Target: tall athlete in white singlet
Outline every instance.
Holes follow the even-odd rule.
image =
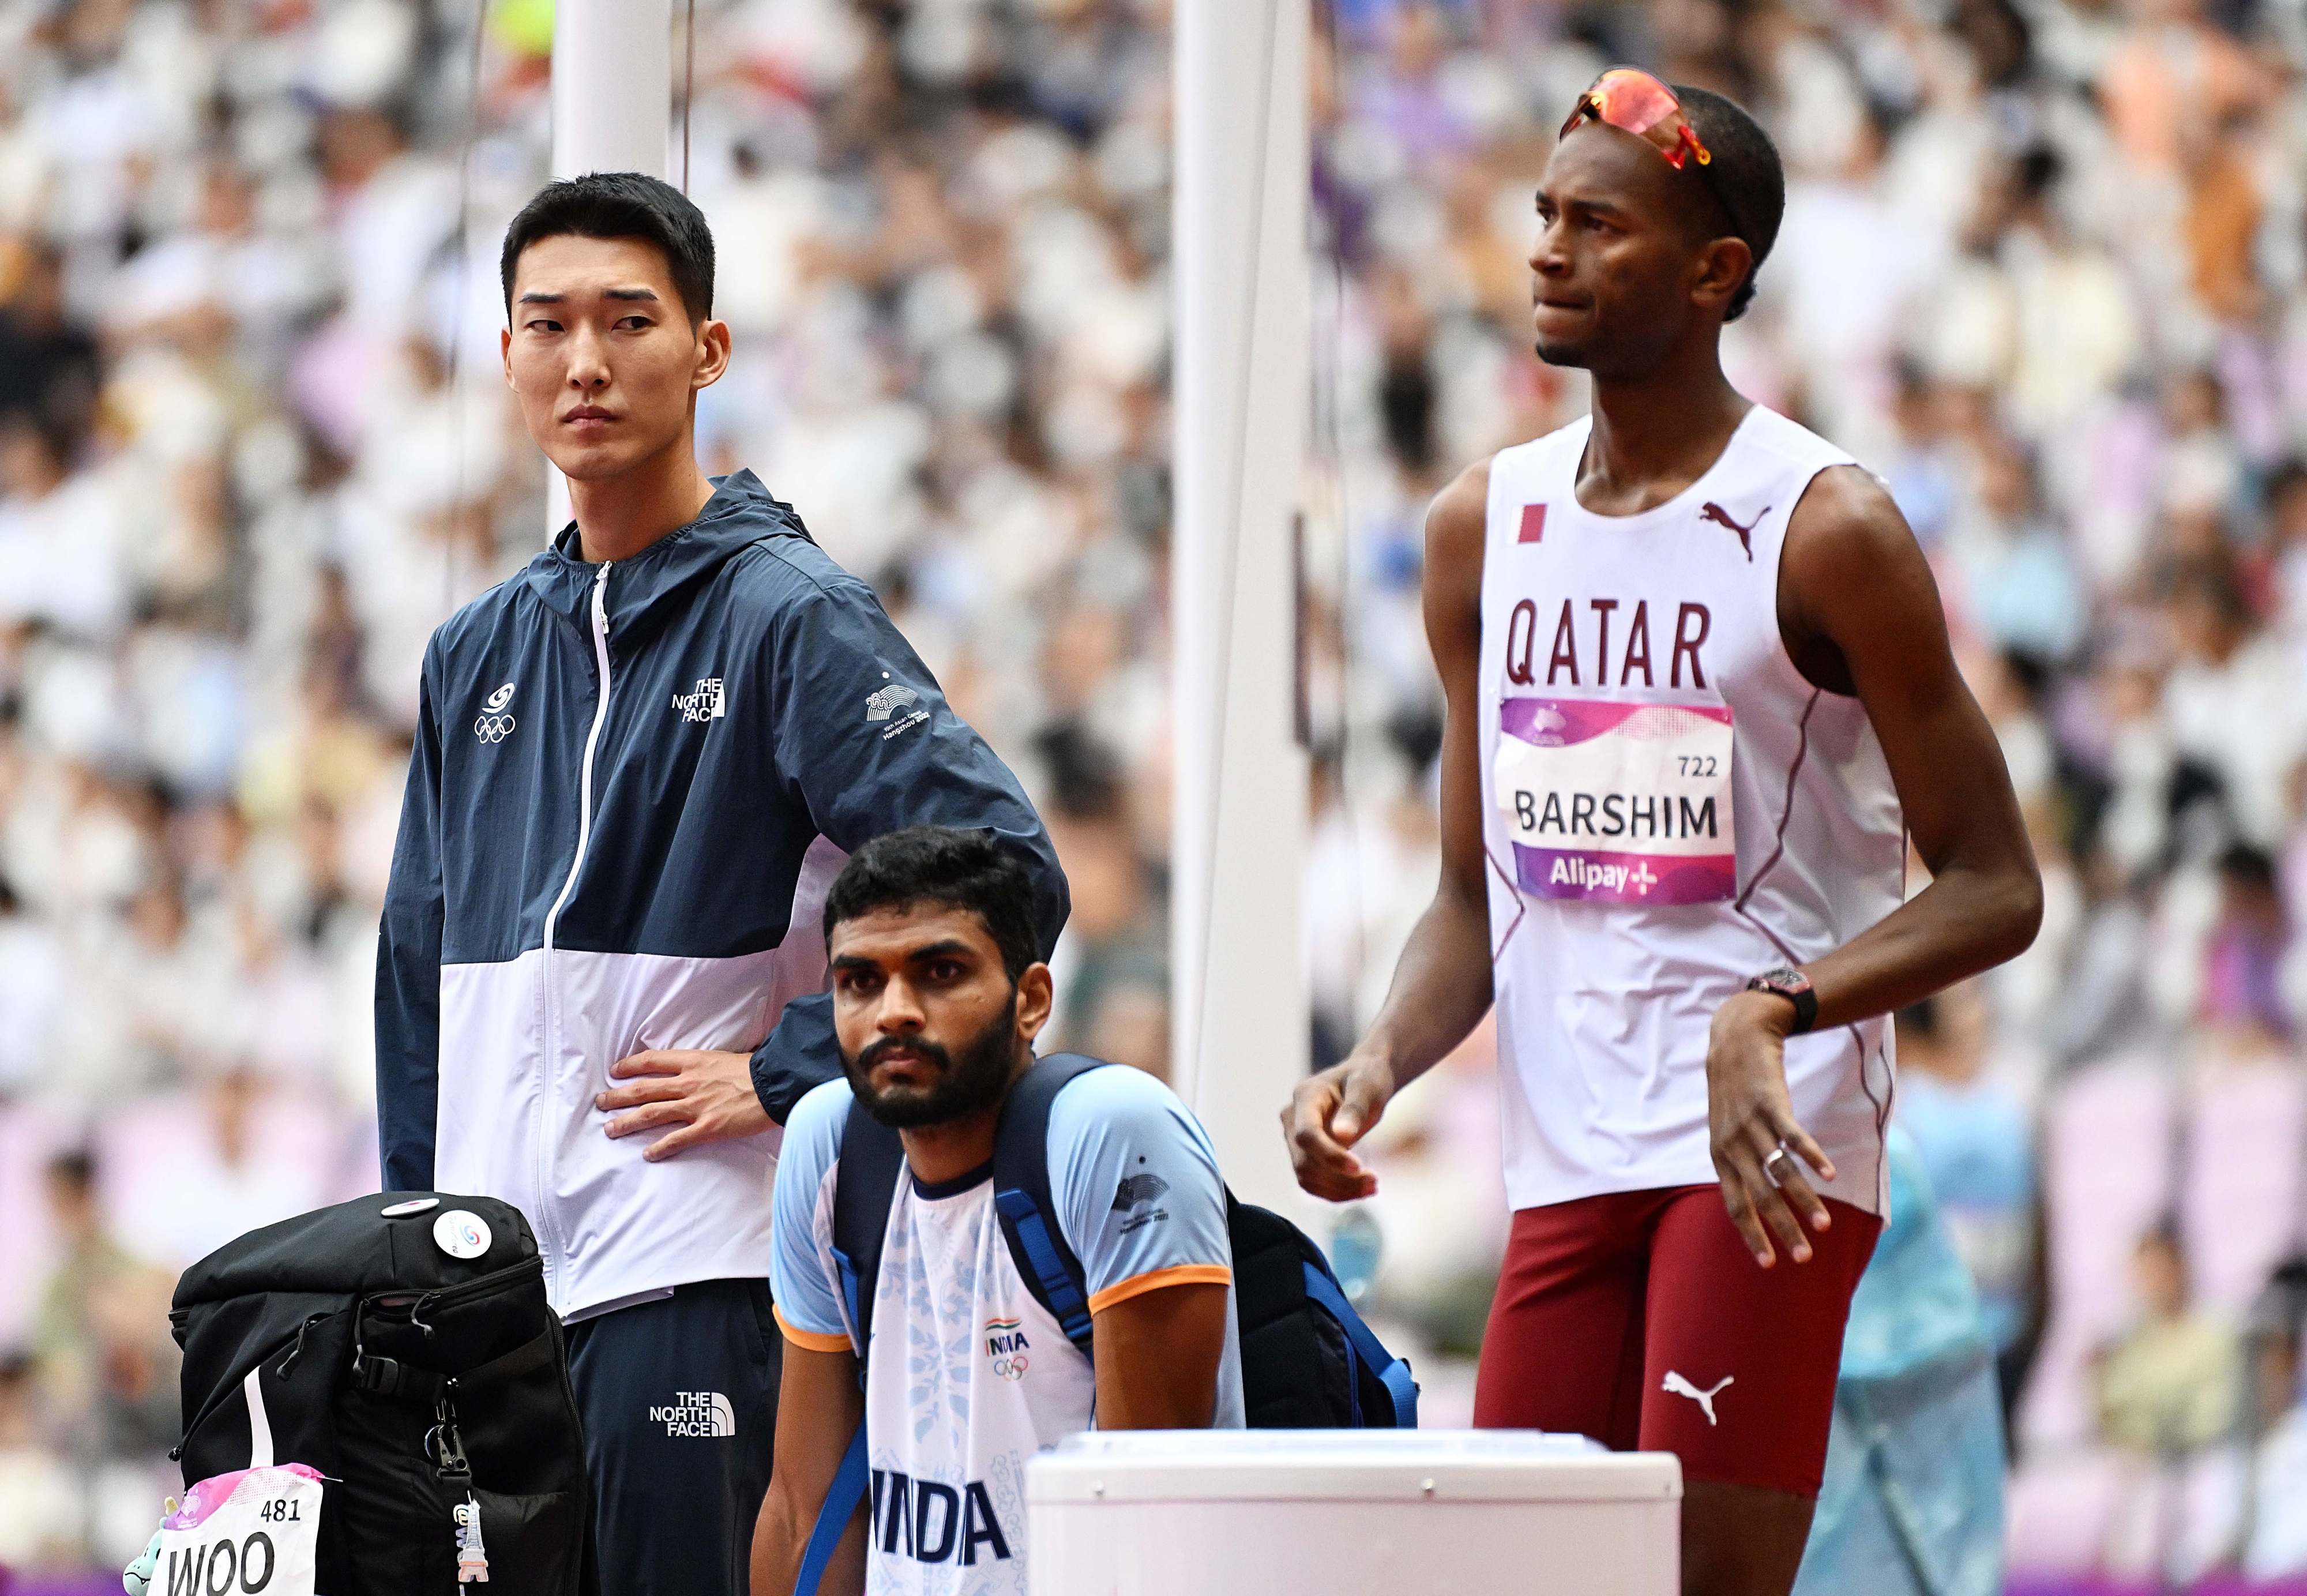
[[[1893,1082],[1889,1011],[2022,950],[2040,919],[2040,885],[1994,737],[1954,667],[1931,573],[1887,493],[1834,445],[1739,397],[1720,371],[1720,323],[1743,311],[1783,210],[1783,177],[1768,136],[1730,101],[1618,69],[1582,97],[1540,180],[1534,324],[1540,356],[1593,374],[1592,417],[1469,468],[1431,510],[1424,610],[1448,706],[1443,759],[1444,877],[1371,1031],[1346,1062],[1303,1085],[1284,1116],[1301,1185],[1334,1200],[1368,1195],[1376,1182],[1351,1152],[1397,1089],[1454,1048],[1496,1001],[1512,1236],[1483,1348],[1476,1422],[1571,1431],[1679,1454],[1684,1466],[1683,1586],[1705,1596],[1785,1596],[1797,1569],[1822,1465],[1844,1320],[1887,1206],[1882,1137]],[[1908,834],[1934,880],[1902,904]]]
[[[1500,1052],[1508,1200],[1518,1210],[1606,1193],[1712,1182],[1706,1084],[1701,1063],[1713,1012],[1755,973],[1827,955],[1895,910],[1903,898],[1904,819],[1882,750],[1861,703],[1805,680],[1784,648],[1775,608],[1780,554],[1794,508],[1818,473],[1851,458],[1780,415],[1754,407],[1704,475],[1665,503],[1629,517],[1597,516],[1578,503],[1575,478],[1591,435],[1587,421],[1496,455],[1489,465],[1480,610],[1478,722]],[[1836,1175],[1818,1189],[1871,1214],[1883,1208],[1882,1132],[1891,1089],[1887,1016],[1788,1039],[1785,1068],[1796,1116],[1832,1160]]]

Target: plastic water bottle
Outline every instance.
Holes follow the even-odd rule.
[[[1366,1205],[1358,1204],[1345,1209],[1334,1226],[1329,1251],[1332,1266],[1345,1296],[1358,1309],[1364,1305],[1374,1287],[1383,1250],[1383,1234],[1380,1227]]]

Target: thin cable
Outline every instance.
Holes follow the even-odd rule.
[[[469,230],[472,178],[472,151],[476,142],[482,97],[481,84],[489,0],[478,0],[469,62],[468,104],[459,161],[458,209],[456,240],[456,295],[451,315],[447,382],[449,419],[453,441],[455,493],[451,502],[450,536],[444,539],[442,605],[445,614],[455,603],[456,518],[462,516],[466,499],[467,470],[466,430],[460,384],[466,316],[469,300]]]
[[[684,73],[682,103],[682,192],[687,195],[690,183],[691,120],[694,86],[695,30],[694,0],[687,0],[684,20]]]
[[[1350,874],[1354,905],[1353,979],[1348,993],[1346,1048],[1350,1051],[1359,1040],[1359,1004],[1369,953],[1367,903],[1363,888],[1359,825],[1351,790],[1355,654],[1352,604],[1354,545],[1342,435],[1347,278],[1338,208],[1333,200],[1328,219],[1328,253],[1334,284],[1330,357],[1320,415],[1328,446],[1339,553],[1338,628],[1341,674],[1338,699],[1337,798],[1352,862]],[[1324,0],[1322,14],[1334,109],[1342,72],[1336,0]]]

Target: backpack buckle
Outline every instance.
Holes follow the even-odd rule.
[[[450,1383],[438,1373],[393,1359],[363,1353],[357,1355],[352,1369],[353,1385],[367,1394],[416,1403],[439,1401]]]
[[[363,1351],[356,1351],[351,1372],[354,1383],[361,1389],[372,1394],[399,1395],[401,1383],[402,1366],[398,1360],[367,1354]]]

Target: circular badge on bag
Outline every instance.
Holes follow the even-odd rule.
[[[440,1202],[439,1197],[428,1197],[410,1200],[390,1206],[380,1212],[382,1216],[390,1218],[403,1217],[424,1213],[438,1206]]]
[[[436,1244],[446,1253],[461,1260],[481,1257],[491,1247],[492,1234],[487,1223],[477,1215],[466,1210],[450,1210],[441,1214],[433,1224],[433,1232]]]

